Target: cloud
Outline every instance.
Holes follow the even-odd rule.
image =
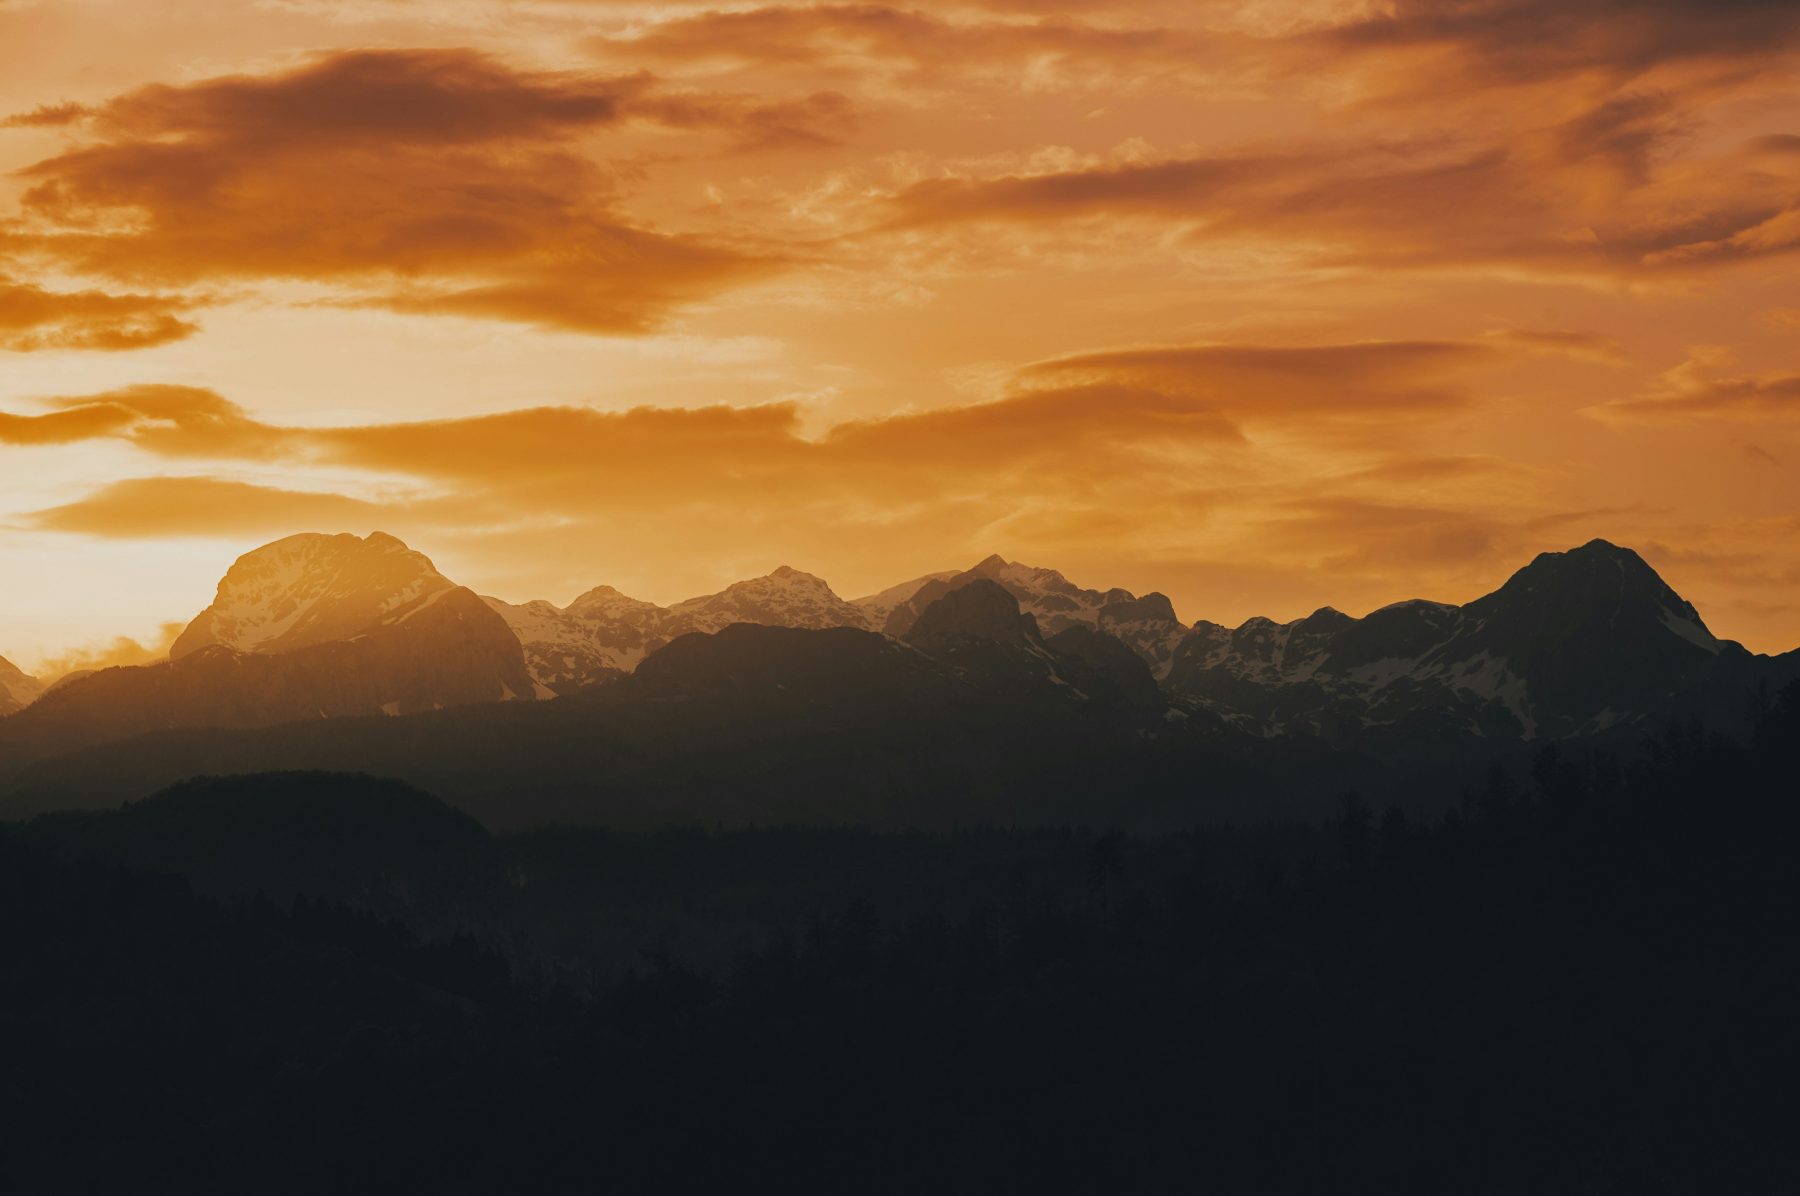
[[[1296,347],[1230,345],[1132,349],[1078,355],[1037,363],[1020,372],[1025,381],[1109,378],[1144,385],[1168,387],[1206,399],[1217,409],[1243,419],[1295,417],[1391,418],[1397,413],[1423,413],[1461,406],[1470,399],[1466,391],[1448,384],[1449,377],[1500,357],[1499,352],[1480,342],[1418,341]]]
[[[173,314],[192,304],[176,297],[133,294],[115,294],[94,290],[55,292],[29,283],[12,282],[0,275],[0,350],[23,352],[73,349],[123,351],[149,348],[181,340],[195,333],[198,327]]]
[[[189,536],[218,537],[252,537],[284,534],[296,528],[369,524],[382,509],[377,505],[334,494],[288,490],[208,477],[149,477],[116,481],[77,501],[36,512],[26,518],[27,525],[43,530],[119,538]]]
[[[0,128],[26,128],[66,126],[91,116],[92,110],[85,105],[69,102],[51,105],[40,105],[29,112],[14,114],[0,119]]]
[[[556,592],[599,575],[623,587],[648,574],[664,599],[716,584],[718,572],[828,559],[849,575],[881,581],[907,560],[926,568],[992,551],[1055,553],[1061,563],[1129,556],[1140,561],[1207,560],[1313,575],[1319,560],[1343,550],[1348,522],[1306,521],[1304,502],[1355,502],[1443,513],[1382,535],[1388,556],[1422,560],[1429,544],[1455,569],[1449,549],[1495,505],[1524,518],[1537,509],[1536,479],[1491,458],[1444,456],[1416,444],[1416,429],[1479,403],[1481,369],[1525,351],[1480,340],[1299,346],[1215,345],[1135,348],[1062,357],[1017,369],[990,400],[848,420],[814,433],[799,403],[603,411],[580,407],[547,407],[428,421],[301,429],[264,424],[211,391],[149,387],[54,401],[57,412],[96,419],[94,434],[122,439],[169,461],[280,463],[298,480],[294,489],[271,489],[224,476],[129,479],[33,515],[30,527],[122,539],[206,535],[265,539],[299,530],[380,527],[482,562],[520,587]],[[366,476],[373,499],[337,497],[303,481],[314,468]]]
[[[110,641],[72,649],[60,655],[44,659],[35,667],[42,677],[53,680],[75,672],[95,671],[106,668],[142,665],[166,659],[175,640],[186,627],[183,622],[166,622],[160,625],[157,638],[147,644],[130,637],[120,636]]]
[[[1011,89],[1118,91],[1190,79],[1232,64],[1226,48],[1239,40],[1217,31],[1157,25],[1153,13],[1132,13],[1125,21],[1092,23],[1070,20],[1072,13],[1088,5],[1035,5],[1037,20],[998,19],[969,11],[941,13],[875,4],[819,4],[717,9],[656,21],[625,33],[596,36],[588,45],[601,56],[639,63],[647,61],[705,69],[823,72],[854,80],[866,89],[878,78],[916,87],[976,79]]]
[[[1586,413],[1607,422],[1644,424],[1709,422],[1713,421],[1770,422],[1790,421],[1800,418],[1800,374],[1772,374],[1721,376],[1718,372],[1730,364],[1730,352],[1716,347],[1692,350],[1687,361],[1663,374],[1646,394],[1588,408]]]
[[[1106,164],[1027,174],[927,179],[890,193],[878,227],[882,233],[905,234],[970,223],[1027,229],[1087,221],[1151,220],[1173,226],[1189,243],[1254,245],[1314,268],[1396,271],[1469,270],[1535,276],[1614,279],[1671,276],[1791,252],[1800,242],[1800,174],[1762,171],[1741,152],[1720,154],[1662,177],[1660,159],[1676,118],[1667,102],[1613,103],[1550,127],[1513,133],[1500,143],[1333,144],[1226,155]]]
[[[26,416],[0,412],[0,443],[17,446],[70,444],[119,434],[133,425],[137,417],[130,411],[104,404],[91,404],[43,415]]]
[[[189,386],[142,384],[87,396],[48,400],[52,412],[35,416],[0,413],[0,442],[19,444],[63,444],[102,438],[127,439],[146,449],[168,455],[270,460],[294,448],[289,432],[256,422],[242,408],[210,390]]]
[[[649,81],[518,71],[468,50],[395,50],[329,54],[286,72],[141,88],[92,109],[83,123],[93,140],[26,168],[23,207],[30,226],[11,235],[14,253],[48,259],[66,269],[134,283],[180,288],[217,280],[298,279],[349,287],[358,302],[406,311],[480,316],[585,332],[628,333],[648,330],[679,307],[776,267],[776,260],[641,226],[616,212],[617,181],[579,147],[580,138],[619,126]],[[770,117],[694,107],[687,119],[699,123],[766,122]]]
[[[656,478],[702,485],[754,473],[793,474],[846,467],[912,469],[943,462],[1034,460],[1047,452],[1096,455],[1113,445],[1241,442],[1238,422],[1312,421],[1329,418],[1405,420],[1466,405],[1473,396],[1453,379],[1506,356],[1504,350],[1480,340],[1361,343],[1288,347],[1221,345],[1133,348],[1048,359],[1016,369],[1003,395],[989,401],[844,422],[811,439],[802,434],[802,412],[794,402],[696,408],[641,407],[615,413],[583,407],[547,407],[433,421],[318,428],[281,427],[262,422],[214,391],[188,386],[140,385],[91,395],[47,400],[51,415],[6,417],[20,440],[34,435],[43,443],[115,436],[163,456],[263,461],[288,458],[458,482],[484,480],[551,489],[570,480],[589,496],[628,493]]]
[[[1664,63],[1700,59],[1756,60],[1800,43],[1800,16],[1786,0],[1454,0],[1393,0],[1372,14],[1304,36],[1341,50],[1383,52],[1408,47],[1434,47],[1449,51],[1482,82],[1523,82],[1577,70],[1602,68],[1630,76]]]
[[[1615,340],[1587,333],[1558,330],[1496,329],[1484,333],[1484,338],[1529,352],[1610,366],[1621,366],[1628,363],[1628,358],[1620,344]]]

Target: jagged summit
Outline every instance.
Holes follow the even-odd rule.
[[[1109,632],[1079,621],[1046,638],[1033,614],[1024,611],[1014,593],[994,579],[982,577],[952,589],[924,610],[904,638],[908,644],[995,692],[1008,693],[1025,702],[1060,701],[1141,715],[1167,708],[1148,665],[1128,646]]]
[[[910,595],[885,607],[885,616],[870,624],[894,637],[903,637],[927,607],[953,590],[979,579],[999,584],[1014,596],[1023,611],[1032,615],[1045,636],[1051,636],[1077,624],[1100,629],[1126,642],[1159,677],[1166,673],[1177,646],[1189,629],[1178,620],[1167,597],[1156,593],[1140,598],[1125,589],[1092,590],[1073,584],[1058,570],[1024,565],[994,553],[963,573],[930,577],[914,585]]]
[[[1357,733],[1369,727],[1432,726],[1478,736],[1554,737],[1600,730],[1657,716],[1676,695],[1707,682],[1721,659],[1748,655],[1712,635],[1693,606],[1675,592],[1637,552],[1598,538],[1572,550],[1541,553],[1493,592],[1462,607],[1420,600],[1393,603],[1357,620],[1326,607],[1289,625],[1253,617],[1234,630],[1201,623],[1180,649],[1168,683],[1272,729]]]
[[[514,605],[490,597],[486,602],[505,619],[522,644],[534,680],[561,693],[609,681],[635,669],[650,654],[685,633],[714,633],[737,623],[816,629],[837,627],[870,628],[868,612],[840,598],[822,578],[784,564],[768,574],[735,583],[720,591],[665,607],[629,597],[610,585],[600,585],[586,592],[562,609],[543,601]]]

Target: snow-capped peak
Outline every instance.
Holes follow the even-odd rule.
[[[353,638],[374,628],[400,622],[456,587],[424,556],[390,535],[376,532],[366,537],[307,533],[284,538],[239,557],[221,580],[214,602],[194,620],[173,645],[170,658],[178,659],[213,644],[242,652],[281,653],[319,643]]]
[[[801,628],[868,627],[870,617],[863,609],[840,598],[823,579],[790,566],[783,566],[764,576],[734,583],[721,592],[690,599],[669,608],[668,619],[661,631],[668,638],[691,631],[714,632],[733,623],[750,623]]]

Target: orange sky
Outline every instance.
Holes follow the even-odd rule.
[[[166,622],[192,617],[238,552],[294,530],[389,530],[483,593],[563,602],[597,583],[669,602],[787,563],[823,575],[848,597],[997,552],[1097,585],[1164,590],[1185,619],[1293,618],[1326,603],[1355,613],[1408,596],[1468,600],[1534,554],[1601,536],[1637,547],[1723,634],[1772,651],[1800,642],[1800,7],[1790,0],[968,1],[888,6],[571,0],[0,0],[0,652],[30,667],[157,641]]]

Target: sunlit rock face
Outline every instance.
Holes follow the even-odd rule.
[[[174,660],[216,644],[236,651],[275,654],[326,642],[344,640],[404,621],[457,587],[437,571],[430,560],[393,537],[376,531],[365,538],[352,535],[297,534],[264,546],[237,559],[220,583],[214,602],[189,625],[170,650]]]
[[[64,747],[177,728],[244,728],[323,718],[402,715],[477,703],[532,699],[545,695],[528,673],[520,643],[504,620],[473,592],[442,577],[428,559],[389,535],[300,535],[265,546],[238,559],[221,582],[216,600],[178,638],[166,663],[103,670],[58,684],[9,726],[9,735]]]

